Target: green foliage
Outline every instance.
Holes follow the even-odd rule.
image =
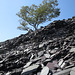
[[[30,6],[24,6],[19,10],[21,11],[16,14],[21,18],[20,22],[21,26],[17,27],[21,30],[27,30],[28,31],[30,29],[32,28],[28,26],[30,25],[30,26],[34,27],[35,30],[39,29],[38,28],[38,24],[39,26],[42,22],[43,23],[47,21],[51,21],[51,19],[56,17],[59,16],[60,12],[59,10],[61,9],[55,7],[59,5],[58,4],[57,0],[43,0],[41,4],[38,6],[37,6],[33,4],[33,5],[29,7]]]

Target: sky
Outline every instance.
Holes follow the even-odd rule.
[[[21,34],[25,34],[26,32],[27,31],[22,31],[17,29],[18,26],[20,26],[19,20],[20,18],[15,14],[18,13],[22,6],[31,6],[33,4],[39,5],[42,1],[43,0],[0,0],[0,42],[2,42],[9,39],[12,39],[21,35]],[[58,17],[54,19],[52,19],[52,21],[55,20],[60,20],[65,19],[72,18],[72,16],[75,16],[75,0],[58,0],[59,5],[57,6],[60,8],[60,12],[61,12],[59,17]],[[47,25],[51,22],[44,22],[46,23],[42,24],[43,25]]]

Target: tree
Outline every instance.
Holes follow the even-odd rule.
[[[20,22],[21,26],[18,27],[18,29],[23,30],[27,30],[28,32],[29,29],[34,30],[32,29],[31,29],[31,25],[33,27],[36,32],[38,30],[38,26],[42,23],[46,22],[47,21],[51,21],[51,19],[56,17],[59,16],[60,12],[60,9],[55,6],[58,6],[58,4],[57,0],[43,0],[41,4],[38,6],[33,4],[33,5],[29,7],[30,6],[23,6],[17,14],[21,19]]]

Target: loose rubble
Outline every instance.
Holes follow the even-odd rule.
[[[70,18],[72,19],[66,19],[68,20],[63,19],[63,20],[54,21],[48,25],[44,27],[41,27],[36,34],[35,36],[35,31],[29,32],[27,34],[23,34],[18,37],[8,40],[4,42],[0,42],[0,75],[74,75],[75,73],[75,17]]]

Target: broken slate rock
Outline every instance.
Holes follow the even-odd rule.
[[[39,48],[43,47],[44,45],[48,44],[48,41],[44,42],[43,43],[39,45]]]
[[[37,64],[33,65],[32,65],[27,68],[23,69],[22,73],[20,74],[23,75],[29,74],[34,72],[38,69],[39,65],[35,65]]]
[[[52,50],[50,53],[54,54],[56,51],[57,50]]]
[[[60,59],[58,65],[61,66],[63,62],[63,59]]]
[[[53,70],[57,67],[58,67],[57,63],[52,63],[48,62],[46,66],[51,70]]]
[[[75,48],[71,48],[70,52],[74,52],[75,54]]]
[[[75,68],[74,66],[71,70],[70,75],[75,75]]]
[[[25,68],[31,65],[32,62],[28,62],[23,68]]]
[[[47,58],[50,58],[50,54],[45,54],[43,55]]]
[[[38,57],[29,61],[34,62],[36,62],[40,60],[41,58],[42,57]]]
[[[71,70],[71,68],[67,69],[61,71],[60,69],[60,72],[55,73],[52,75],[71,75],[69,74]]]
[[[44,53],[44,51],[40,51],[39,53],[38,51],[38,55],[39,57],[43,55]]]
[[[11,75],[11,72],[8,72],[4,75]]]
[[[64,68],[66,66],[66,62],[63,62],[62,66],[61,64],[61,68]]]
[[[40,75],[48,75],[49,72],[49,68],[47,66],[43,68]]]

